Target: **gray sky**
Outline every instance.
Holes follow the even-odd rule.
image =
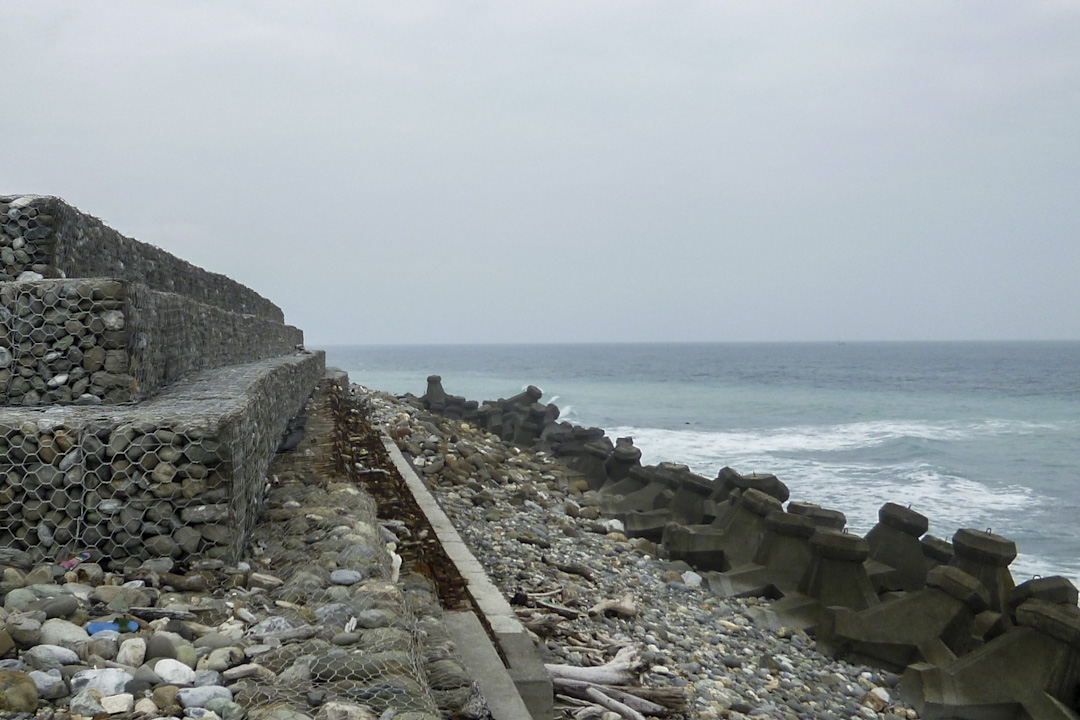
[[[1064,1],[838,3],[602,2],[214,2],[7,2],[0,27],[0,193],[56,194],[129,235],[245,283],[276,302],[313,346],[333,343],[967,339],[1080,339],[1080,3]]]

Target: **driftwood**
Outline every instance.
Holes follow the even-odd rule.
[[[596,704],[618,713],[629,720],[645,720],[645,716],[633,708],[617,700],[602,692],[596,687],[586,689],[586,697]]]
[[[554,634],[558,625],[563,621],[560,616],[552,614],[545,614],[538,616],[533,616],[529,618],[522,618],[521,622],[527,629],[539,635],[545,636]]]
[[[554,603],[538,599],[533,599],[534,604],[540,607],[551,611],[563,617],[571,620],[575,620],[582,617],[582,613],[576,610]]]
[[[673,687],[644,687],[613,686],[608,689],[629,693],[662,706],[672,711],[677,712],[684,711],[687,706],[687,697],[684,689]]]
[[[637,616],[637,608],[632,594],[627,594],[618,600],[606,600],[599,603],[588,610],[590,615],[609,614],[615,614],[627,618],[631,618]]]
[[[564,563],[542,556],[542,561],[547,564],[552,566],[563,572],[570,574],[575,574],[580,576],[591,582],[595,582],[593,571],[585,565],[576,563]]]
[[[637,688],[622,689],[606,686],[599,686],[595,684],[583,681],[563,679],[553,679],[555,692],[592,701],[597,704],[596,693],[598,692],[613,700],[642,714],[657,716],[667,715],[671,712],[670,708],[640,697],[632,692]],[[609,709],[620,712],[614,708],[604,705]]]
[[[545,667],[553,680],[558,679],[578,680],[599,685],[627,685],[635,683],[644,664],[639,651],[631,647],[623,647],[613,659],[604,665],[589,667],[584,667],[556,664],[546,664]]]
[[[644,720],[646,716],[663,716],[686,709],[686,693],[679,688],[649,688],[636,686],[645,664],[638,649],[623,646],[613,659],[603,665],[588,667],[549,664],[545,666],[552,679],[554,689],[557,694],[575,703],[585,701],[592,706],[616,713],[627,720]],[[574,715],[583,718],[593,717],[595,713],[584,707]]]
[[[593,720],[602,717],[604,712],[604,708],[589,704],[580,708],[572,713],[574,720]]]

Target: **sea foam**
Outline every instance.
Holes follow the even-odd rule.
[[[743,473],[768,472],[776,474],[791,490],[792,498],[845,511],[851,531],[866,532],[877,522],[878,509],[887,501],[909,506],[930,518],[932,533],[948,538],[960,527],[992,528],[1016,519],[1019,512],[1038,507],[1047,500],[1030,488],[1017,484],[991,485],[951,473],[919,459],[884,464],[879,460],[861,462],[851,456],[857,451],[891,442],[915,439],[934,440],[962,439],[973,435],[1007,431],[1005,426],[994,423],[950,424],[872,422],[823,427],[785,428],[770,432],[714,432],[626,427],[611,428],[609,436],[631,436],[642,451],[642,463],[652,464],[664,461],[685,463],[695,472],[712,479],[723,466],[730,466]]]

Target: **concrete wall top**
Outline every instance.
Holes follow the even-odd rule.
[[[233,312],[253,315],[279,323],[284,322],[284,315],[279,307],[249,288],[223,275],[206,271],[154,246],[124,236],[94,217],[86,214],[56,196],[0,196],[0,280],[15,280],[25,271],[35,272],[47,277],[115,277],[138,281],[155,290],[176,293]]]

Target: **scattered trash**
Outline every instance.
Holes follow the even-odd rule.
[[[60,565],[64,570],[69,571],[75,568],[83,562],[90,560],[91,556],[89,552],[82,552],[59,562]]]

